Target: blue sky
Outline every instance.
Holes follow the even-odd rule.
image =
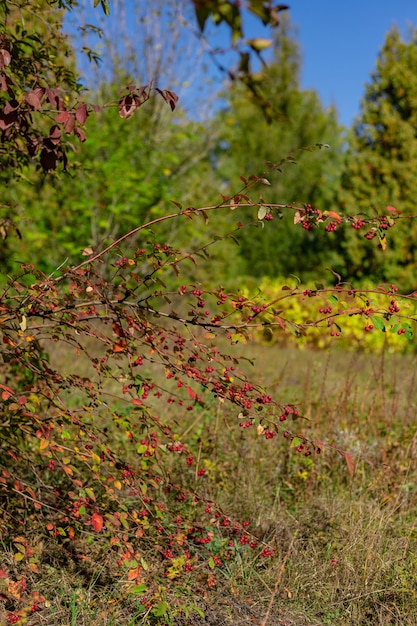
[[[342,0],[289,0],[291,18],[294,25],[298,26],[298,36],[303,60],[302,67],[302,87],[317,89],[324,105],[334,104],[339,112],[339,121],[345,125],[350,126],[359,109],[360,100],[364,93],[364,87],[375,67],[378,53],[383,44],[387,32],[395,23],[403,35],[407,34],[409,25],[417,26],[417,0],[350,0],[346,2]]]
[[[339,122],[349,127],[358,112],[365,85],[375,67],[378,53],[383,44],[387,32],[395,23],[405,37],[411,25],[417,26],[417,0],[348,0],[287,0],[292,24],[298,29],[298,41],[300,45],[302,58],[302,87],[316,90],[325,106],[335,105],[339,115]],[[117,3],[110,2],[112,13],[110,18],[103,18],[100,8],[92,10],[92,0],[80,0],[80,9],[74,14],[82,20],[95,22],[101,16],[101,23],[105,30],[113,34],[111,39],[116,47],[123,39],[120,30],[120,15],[126,19],[126,13],[117,14]],[[146,15],[153,4],[151,0],[125,0],[119,4],[126,7],[127,18],[125,27],[135,42],[136,53],[134,58],[139,59],[149,55],[149,50],[140,34],[140,27],[133,17],[136,9]],[[269,36],[258,20],[249,19],[246,32],[248,37]],[[210,32],[215,33],[215,45],[230,45],[230,33],[225,29],[216,30],[211,27]],[[199,82],[199,71],[195,62],[195,75],[186,91],[185,98],[192,105],[193,86]],[[216,69],[207,62],[208,75],[216,76]],[[168,39],[172,38],[172,31],[166,22]],[[102,50],[104,59],[110,55],[105,46]],[[192,54],[187,61],[192,65],[194,60]],[[197,89],[197,94],[203,90],[201,82]],[[187,74],[191,71],[184,67],[183,71]],[[68,22],[69,30],[76,31]],[[166,4],[176,4],[172,0]],[[228,64],[228,54],[224,60]]]

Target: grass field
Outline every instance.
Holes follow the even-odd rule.
[[[191,585],[184,581],[167,600],[172,610],[160,617],[135,610],[134,602],[125,599],[118,580],[109,577],[105,554],[98,552],[96,560],[80,562],[52,542],[42,546],[44,556],[38,573],[31,575],[38,591],[47,597],[47,607],[27,617],[28,626],[99,626],[145,624],[210,625],[308,626],[417,625],[417,423],[415,418],[417,395],[415,384],[416,360],[412,356],[300,350],[257,346],[244,348],[255,363],[256,376],[284,402],[298,404],[306,418],[288,425],[292,430],[324,443],[321,455],[305,456],[291,447],[286,439],[277,437],[267,441],[254,428],[242,429],[226,407],[213,401],[190,415],[184,414],[178,422],[178,430],[198,452],[198,463],[206,472],[197,485],[206,498],[216,500],[231,518],[247,521],[255,539],[276,549],[273,558],[261,559],[243,548],[239,559],[216,569],[217,584],[210,590],[194,576]],[[2,564],[18,578],[22,571],[5,544]],[[351,478],[345,459],[334,448],[351,453],[356,469]]]

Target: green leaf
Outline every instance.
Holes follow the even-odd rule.
[[[152,610],[152,614],[156,617],[160,617],[164,616],[167,612],[169,607],[168,603],[161,601],[163,602],[159,602],[157,606]]]
[[[247,342],[246,338],[243,334],[239,333],[233,333],[230,338],[233,344],[234,343],[241,343],[246,344]]]
[[[197,606],[193,604],[192,604],[188,606],[190,607],[189,608],[195,612],[203,619],[205,618],[205,613]]]
[[[385,325],[381,317],[377,316],[373,316],[371,319],[374,326],[376,328],[382,331],[382,332],[386,332]]]
[[[210,10],[207,7],[203,6],[198,6],[198,8],[195,4],[195,10],[197,21],[199,27],[201,32],[205,31],[204,30],[205,24],[210,14]]]
[[[108,16],[110,15],[110,9],[107,0],[100,0],[102,9],[105,15]]]
[[[329,302],[333,304],[335,304],[339,301],[338,300],[337,296],[333,295],[330,295],[328,298]]]
[[[213,557],[210,557],[208,561],[208,564],[211,569],[214,569],[215,567],[215,563]]]
[[[140,594],[144,593],[148,590],[147,589],[146,585],[142,585],[144,584],[140,585],[136,585],[130,589],[129,588],[129,593]]]
[[[411,327],[408,323],[404,323],[403,325],[402,323],[402,328],[406,331],[404,335],[407,339],[412,339],[413,337],[413,332]]]

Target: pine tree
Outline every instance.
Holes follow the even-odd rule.
[[[416,215],[417,175],[417,76],[415,70],[417,66],[417,30],[411,32],[408,41],[403,41],[397,28],[393,28],[388,34],[362,101],[360,115],[355,124],[349,142],[349,147],[337,196],[338,205],[349,213],[370,215],[387,215],[387,207],[391,206],[408,215]],[[414,289],[417,281],[417,269],[415,263],[417,248],[417,224],[410,220],[398,219],[395,227],[387,233],[387,248],[363,237],[364,230],[360,231],[361,236],[348,231],[340,244],[340,251],[346,263],[342,271],[346,276],[367,277],[398,284],[401,289]]]

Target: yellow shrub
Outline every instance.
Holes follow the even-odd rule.
[[[376,288],[369,283],[362,283],[359,288],[348,285],[339,287],[325,287],[321,285],[310,284],[293,286],[288,280],[264,278],[258,285],[259,295],[255,304],[267,305],[264,311],[254,314],[251,323],[260,325],[253,328],[253,339],[260,342],[295,343],[301,347],[325,348],[335,344],[343,349],[358,349],[376,352],[384,348],[402,352],[414,350],[409,317],[415,317],[417,312],[417,298],[400,298],[387,286],[381,286]],[[249,299],[250,288],[243,288],[243,294]],[[244,311],[247,316],[247,307]]]

